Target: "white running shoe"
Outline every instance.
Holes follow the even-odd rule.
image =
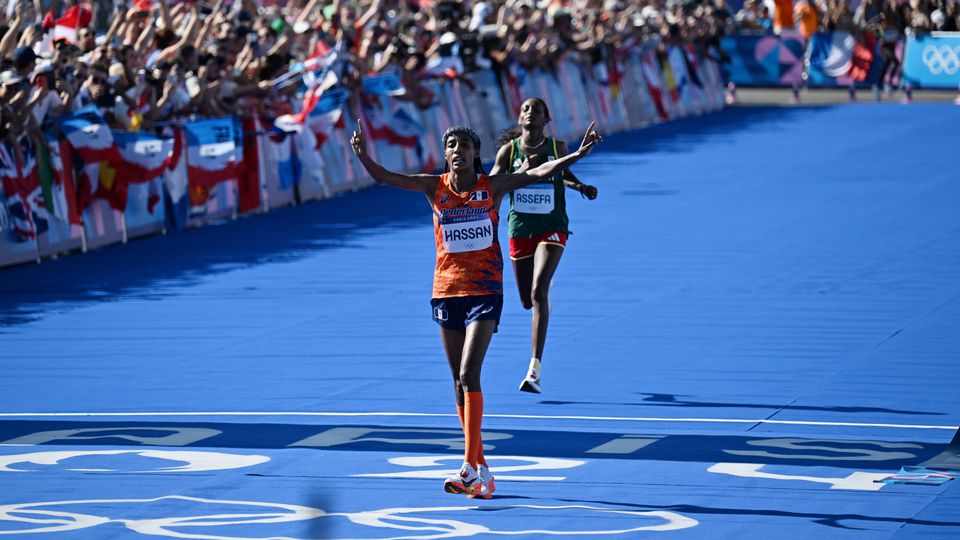
[[[460,494],[480,494],[482,485],[478,473],[469,462],[464,462],[458,474],[445,480],[444,483],[444,490],[449,493]]]
[[[468,498],[477,498],[490,499],[495,490],[494,477],[486,465],[480,464],[477,469],[480,484],[479,489],[479,493],[475,493],[467,494]]]
[[[539,394],[541,393],[541,385],[539,373],[536,369],[531,368],[522,382],[519,389],[522,391]]]

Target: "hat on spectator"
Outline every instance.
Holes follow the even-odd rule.
[[[137,0],[134,4],[133,8],[135,13],[144,12],[148,13],[154,10],[154,4],[149,0]]]
[[[111,64],[108,70],[108,76],[111,84],[113,84],[120,79],[125,77],[125,72],[123,64],[116,62]]]
[[[24,79],[16,71],[8,70],[0,73],[0,86],[5,86],[19,83]]]
[[[939,9],[934,10],[930,15],[931,22],[938,28],[942,26],[945,22],[945,16],[943,10]]]
[[[310,24],[305,21],[297,21],[293,26],[293,31],[297,34],[303,34],[308,32],[311,28]]]
[[[440,45],[448,45],[453,44],[457,42],[457,36],[452,32],[446,32],[441,35],[438,41]]]
[[[481,1],[477,3],[473,6],[472,16],[468,27],[472,32],[484,24],[485,19],[493,12],[493,9],[489,3]]]
[[[53,63],[49,60],[40,60],[36,65],[33,71],[34,74],[53,72]]]
[[[32,48],[25,46],[21,46],[16,49],[13,54],[12,57],[13,62],[16,69],[23,69],[36,60],[37,56]]]

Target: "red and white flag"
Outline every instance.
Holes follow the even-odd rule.
[[[664,105],[663,92],[662,72],[659,68],[658,64],[658,60],[653,52],[647,52],[642,55],[642,70],[648,91],[655,106],[659,118],[664,121],[670,118]]]
[[[115,162],[119,160],[119,151],[111,131],[98,109],[91,104],[58,119],[58,126],[85,164],[90,164],[107,161]]]
[[[87,6],[83,4],[77,4],[70,8],[58,19],[55,22],[53,30],[53,41],[64,40],[75,45],[78,41],[78,32],[79,28],[90,25],[92,18],[92,10]]]
[[[218,118],[190,122],[186,124],[188,178],[191,185],[210,187],[217,183],[237,178],[239,161],[232,118]]]

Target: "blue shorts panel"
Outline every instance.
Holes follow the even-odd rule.
[[[473,296],[438,298],[431,299],[431,304],[433,320],[443,328],[457,330],[465,330],[467,325],[478,321],[493,320],[499,325],[503,304],[503,295],[484,295],[482,296]]]

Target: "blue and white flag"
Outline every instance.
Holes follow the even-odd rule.
[[[406,91],[400,80],[399,76],[395,73],[388,73],[378,75],[362,77],[362,88],[364,93],[370,95],[391,96],[404,95]]]
[[[94,105],[89,105],[62,116],[58,120],[58,127],[68,140],[70,144],[85,163],[89,164],[117,160],[119,156],[119,152],[110,129],[99,110]]]
[[[232,118],[217,118],[190,122],[186,125],[188,176],[190,184],[210,186],[218,182],[237,178],[237,147],[234,135],[234,124]]]

